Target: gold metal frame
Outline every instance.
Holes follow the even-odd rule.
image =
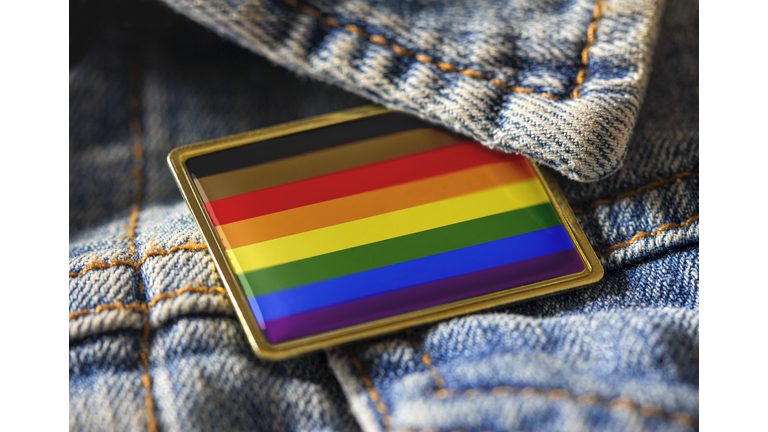
[[[169,153],[168,162],[177,184],[201,231],[250,342],[257,355],[267,360],[278,360],[360,339],[381,335],[414,326],[515,302],[541,297],[587,285],[599,281],[603,275],[603,269],[571,209],[551,175],[532,164],[582,259],[586,269],[580,273],[560,277],[390,317],[277,344],[271,344],[260,329],[226,255],[201,198],[185,165],[186,160],[201,155],[304,131],[386,113],[392,111],[376,106],[365,106],[348,110],[319,116],[178,148]]]

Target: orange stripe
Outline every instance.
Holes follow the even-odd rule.
[[[525,158],[516,158],[511,161],[481,166],[399,185],[292,209],[218,226],[216,228],[225,248],[231,249],[378,215],[408,208],[533,178],[535,174]]]

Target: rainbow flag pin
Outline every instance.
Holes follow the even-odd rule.
[[[205,238],[256,352],[265,358],[278,359],[451,316],[586,285],[602,278],[602,267],[556,187],[549,185],[528,158],[496,151],[406,115],[374,107],[365,107],[176,149],[169,156],[169,164]]]

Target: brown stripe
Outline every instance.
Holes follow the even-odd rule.
[[[207,202],[281,185],[385,160],[408,155],[441,147],[463,141],[458,137],[432,128],[422,128],[386,135],[279,160],[200,178],[193,179],[204,201]]]

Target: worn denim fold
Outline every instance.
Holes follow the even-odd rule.
[[[271,0],[164,0],[167,5],[232,41],[298,73],[332,83],[391,108],[409,112],[469,136],[490,147],[523,154],[577,181],[595,181],[610,175],[621,166],[646,89],[663,3],[658,0],[489,1],[485,0],[446,3],[426,1],[402,2]]]

